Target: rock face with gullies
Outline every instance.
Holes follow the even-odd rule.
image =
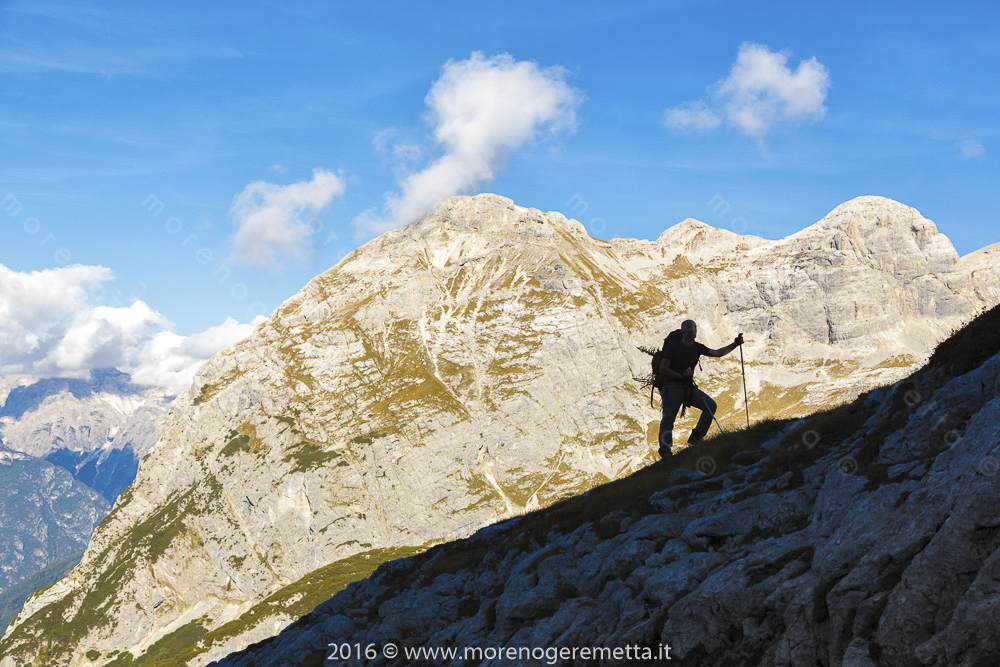
[[[399,553],[466,536],[486,525],[569,497],[650,464],[658,415],[633,376],[646,374],[650,359],[636,345],[655,344],[686,316],[699,320],[701,341],[718,348],[745,331],[748,383],[755,414],[800,415],[825,402],[846,400],[867,386],[898,379],[926,357],[934,342],[987,305],[996,284],[988,273],[975,286],[958,256],[916,211],[879,197],[854,200],[804,232],[777,242],[732,234],[689,220],[654,241],[594,240],[576,220],[517,206],[500,196],[452,197],[422,219],[364,245],[291,298],[247,339],[209,360],[160,426],[157,444],[69,577],[29,600],[0,643],[6,666],[44,655],[49,664],[126,664],[128,654],[164,655],[198,665],[269,636],[300,615],[311,593],[335,590]],[[743,419],[738,359],[707,360],[700,384],[720,399],[720,420],[728,427]]]
[[[533,660],[503,658],[532,651],[617,650],[640,659],[593,652],[559,664],[641,664],[659,656],[690,667],[724,665],[974,666],[1000,663],[1000,637],[995,628],[1000,586],[1000,306],[949,341],[924,369],[902,382],[824,414],[706,441],[701,452],[679,457],[689,468],[663,463],[555,507],[484,529],[471,538],[380,567],[370,579],[355,583],[272,640],[213,664],[223,667],[281,667],[306,664],[417,664],[416,650],[454,650],[422,664],[553,664],[563,653],[544,653]],[[400,658],[387,660],[382,650],[391,644]],[[375,656],[365,661],[343,659],[349,654]]]
[[[97,492],[78,482],[65,469],[0,445],[0,590],[6,589],[51,563],[80,552],[87,544],[95,527],[108,513],[110,506]]]

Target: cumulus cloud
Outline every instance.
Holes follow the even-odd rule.
[[[251,324],[243,324],[228,317],[222,324],[212,327],[203,332],[184,337],[169,331],[161,331],[151,338],[142,350],[141,356],[133,365],[131,371],[133,381],[139,384],[162,387],[170,393],[178,394],[189,386],[195,373],[202,364],[218,352],[248,337],[256,325],[263,321],[264,317],[257,317]]]
[[[16,272],[0,264],[0,375],[28,374],[52,377],[86,377],[91,370],[113,367],[130,374],[137,383],[161,388],[171,394],[177,394],[189,385],[197,368],[218,351],[248,336],[262,317],[249,324],[241,324],[231,319],[204,332],[185,337],[174,333],[168,319],[139,299],[125,307],[114,307],[92,303],[92,293],[104,283],[115,279],[110,270],[99,266],[76,266],[32,272]]]
[[[277,267],[283,259],[305,259],[312,247],[312,237],[316,230],[316,216],[345,190],[344,182],[334,173],[316,168],[312,179],[283,186],[261,181],[252,182],[235,198],[229,214],[238,230],[231,238],[233,249],[229,260],[269,269]]]
[[[962,142],[960,146],[960,154],[963,159],[970,159],[983,157],[986,151],[982,144],[978,141],[974,139],[969,139]]]
[[[78,375],[88,373],[91,368],[130,366],[135,357],[142,354],[143,349],[158,329],[168,325],[167,319],[149,307],[145,302],[137,300],[127,307],[85,307],[68,314],[60,324],[51,330],[45,357],[35,363],[34,370],[46,374],[61,374]]]
[[[369,237],[407,223],[422,215],[449,196],[468,192],[492,177],[501,168],[507,155],[532,140],[575,128],[576,110],[582,100],[581,93],[566,83],[567,70],[560,67],[543,68],[533,62],[516,60],[507,53],[487,58],[482,52],[473,52],[468,60],[447,62],[425,98],[428,109],[425,118],[433,127],[434,140],[443,148],[444,154],[421,170],[403,175],[398,184],[400,190],[387,193],[382,211],[369,210],[356,218],[354,224],[359,238]],[[405,157],[413,158],[419,155],[408,148]]]
[[[0,264],[0,368],[6,367],[8,359],[21,359],[38,354],[44,332],[58,324],[66,315],[80,309],[87,301],[89,291],[114,278],[111,272],[107,267],[75,265],[63,268],[35,271],[28,273],[14,271]]]
[[[814,58],[801,61],[794,71],[788,66],[790,51],[771,52],[766,46],[744,42],[728,76],[711,86],[708,99],[686,102],[665,111],[664,124],[671,128],[694,131],[710,131],[724,122],[759,141],[777,124],[813,121],[822,118],[826,111],[825,102],[830,83],[829,70]]]

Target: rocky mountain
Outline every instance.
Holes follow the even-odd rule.
[[[7,589],[53,562],[66,558],[84,549],[97,525],[109,512],[111,506],[97,492],[78,482],[65,470],[42,460],[0,446],[0,486],[3,490],[0,500],[0,590]]]
[[[931,665],[988,665],[1000,663],[1000,636],[994,627],[1000,591],[1000,311],[998,306],[938,348],[929,364],[905,380],[861,396],[852,403],[799,420],[766,422],[746,431],[720,436],[624,479],[544,510],[480,530],[474,536],[380,568],[369,579],[356,583],[271,640],[213,664],[228,667],[271,667],[311,664],[557,664],[646,664],[626,657],[663,657],[682,665],[842,665],[852,667]]]
[[[70,576],[29,600],[0,643],[4,666],[42,658],[47,665],[125,664],[163,654],[188,664],[201,664],[274,634],[298,616],[307,596],[329,597],[349,579],[392,557],[471,534],[486,524],[537,509],[651,464],[658,414],[633,376],[646,374],[650,359],[636,345],[656,343],[687,316],[699,321],[702,341],[719,348],[743,330],[753,418],[799,416],[906,376],[956,327],[996,301],[1000,275],[988,261],[966,262],[917,211],[883,198],[863,197],[844,204],[818,223],[780,242],[738,235],[686,220],[653,241],[593,239],[576,220],[516,206],[500,196],[453,197],[420,220],[364,245],[288,300],[246,340],[212,358],[170,409],[152,450]],[[719,399],[721,422],[729,428],[744,418],[738,359],[707,360],[699,383]]]
[[[90,379],[17,377],[0,379],[0,435],[8,447],[65,467],[80,481],[98,491],[112,504],[123,489],[130,485],[136,474],[139,460],[155,445],[156,425],[164,416],[170,398],[157,389],[143,388],[132,384],[128,375],[113,369],[93,372]]]

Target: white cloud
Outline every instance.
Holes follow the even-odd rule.
[[[143,354],[132,369],[133,380],[139,384],[163,387],[170,393],[178,394],[189,386],[195,373],[202,364],[218,352],[248,337],[256,325],[263,321],[264,317],[259,317],[249,324],[242,324],[229,317],[222,324],[209,328],[204,332],[185,337],[166,331],[158,332],[142,350]]]
[[[582,100],[582,94],[565,82],[567,71],[560,67],[541,68],[534,62],[516,61],[509,53],[486,58],[482,52],[473,52],[468,60],[447,62],[425,98],[428,108],[426,118],[434,129],[434,139],[444,147],[444,154],[422,170],[405,175],[399,182],[400,191],[387,193],[383,210],[379,215],[372,209],[357,217],[354,223],[359,238],[370,237],[414,220],[450,196],[469,191],[493,177],[508,154],[531,140],[574,128],[576,109]],[[419,155],[407,147],[401,157],[414,157]],[[376,145],[385,145],[386,135],[379,135]]]
[[[241,324],[231,319],[204,332],[185,337],[172,332],[172,322],[139,299],[125,307],[113,307],[91,303],[91,292],[114,277],[106,267],[80,265],[42,271],[16,272],[0,264],[0,375],[28,374],[51,377],[86,377],[91,370],[113,367],[130,374],[137,383],[161,388],[175,395],[189,385],[197,368],[221,349],[249,335],[261,317],[250,324]]]
[[[144,348],[158,329],[168,325],[166,318],[151,309],[145,302],[137,300],[127,307],[85,307],[68,314],[59,327],[51,331],[54,335],[49,340],[50,346],[44,358],[35,363],[33,370],[46,374],[64,374],[75,375],[86,374],[91,368],[128,367],[135,357],[141,356]]]
[[[114,279],[111,271],[105,267],[75,265],[63,268],[29,272],[16,272],[0,264],[0,369],[8,364],[8,359],[20,359],[37,353],[46,331],[59,323],[66,315],[82,307],[87,301],[89,289],[98,287],[101,283]]]
[[[283,258],[304,259],[312,248],[312,237],[315,231],[316,215],[344,192],[344,182],[332,172],[316,168],[312,179],[283,186],[260,181],[252,182],[235,198],[230,213],[238,230],[231,238],[233,249],[229,260],[266,268],[275,268]]]
[[[963,159],[970,159],[983,157],[986,151],[982,144],[978,141],[974,139],[969,139],[962,142],[960,146],[960,154]]]
[[[276,174],[284,174],[288,172],[288,168],[284,166],[279,163],[274,163],[270,168],[271,171]]]
[[[775,126],[782,123],[813,121],[822,118],[826,111],[824,104],[830,84],[829,70],[814,58],[801,61],[793,72],[787,64],[791,53],[786,50],[772,52],[765,46],[745,42],[740,48],[737,59],[727,77],[712,86],[708,101],[696,100],[667,109],[664,115],[664,122],[667,126],[683,130],[706,131],[714,129],[725,119],[727,124],[760,141]]]
[[[709,108],[702,100],[683,103],[673,108],[666,110],[664,120],[667,125],[687,130],[704,131],[715,129],[722,123],[723,119],[718,112]]]

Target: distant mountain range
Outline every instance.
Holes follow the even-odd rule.
[[[720,348],[742,330],[752,418],[802,416],[905,378],[955,329],[1000,300],[1000,276],[989,248],[963,258],[918,211],[888,199],[866,196],[843,204],[817,223],[779,242],[734,234],[687,219],[653,241],[593,239],[576,220],[521,207],[495,194],[452,198],[413,224],[367,243],[288,300],[248,338],[207,362],[161,423],[156,444],[68,577],[29,600],[0,643],[4,667],[43,658],[51,665],[128,664],[134,655],[166,655],[198,666],[274,634],[302,613],[297,604],[307,596],[327,596],[384,560],[471,534],[486,525],[557,502],[650,465],[659,415],[634,377],[647,373],[650,358],[636,347],[656,344],[685,317],[697,319],[703,343]],[[706,360],[698,382],[719,400],[719,419],[728,430],[745,418],[739,359]]]
[[[90,379],[17,377],[0,379],[0,435],[4,448],[0,450],[0,480],[6,493],[0,501],[0,590],[7,589],[33,573],[86,547],[92,532],[120,494],[135,478],[140,457],[154,447],[156,423],[166,414],[167,397],[160,391],[134,386],[127,375],[112,369],[94,372]]]
[[[68,471],[45,461],[0,446],[0,523],[0,590],[6,589],[50,564],[83,550],[87,545],[94,529],[110,510],[110,504],[93,489],[75,480]]]
[[[155,444],[156,425],[165,414],[170,398],[157,389],[139,387],[131,383],[129,376],[114,369],[93,371],[90,379],[15,377],[0,380],[0,436],[7,447],[50,461],[67,469],[80,481],[97,490],[113,505],[118,495],[134,480],[139,461]]]

